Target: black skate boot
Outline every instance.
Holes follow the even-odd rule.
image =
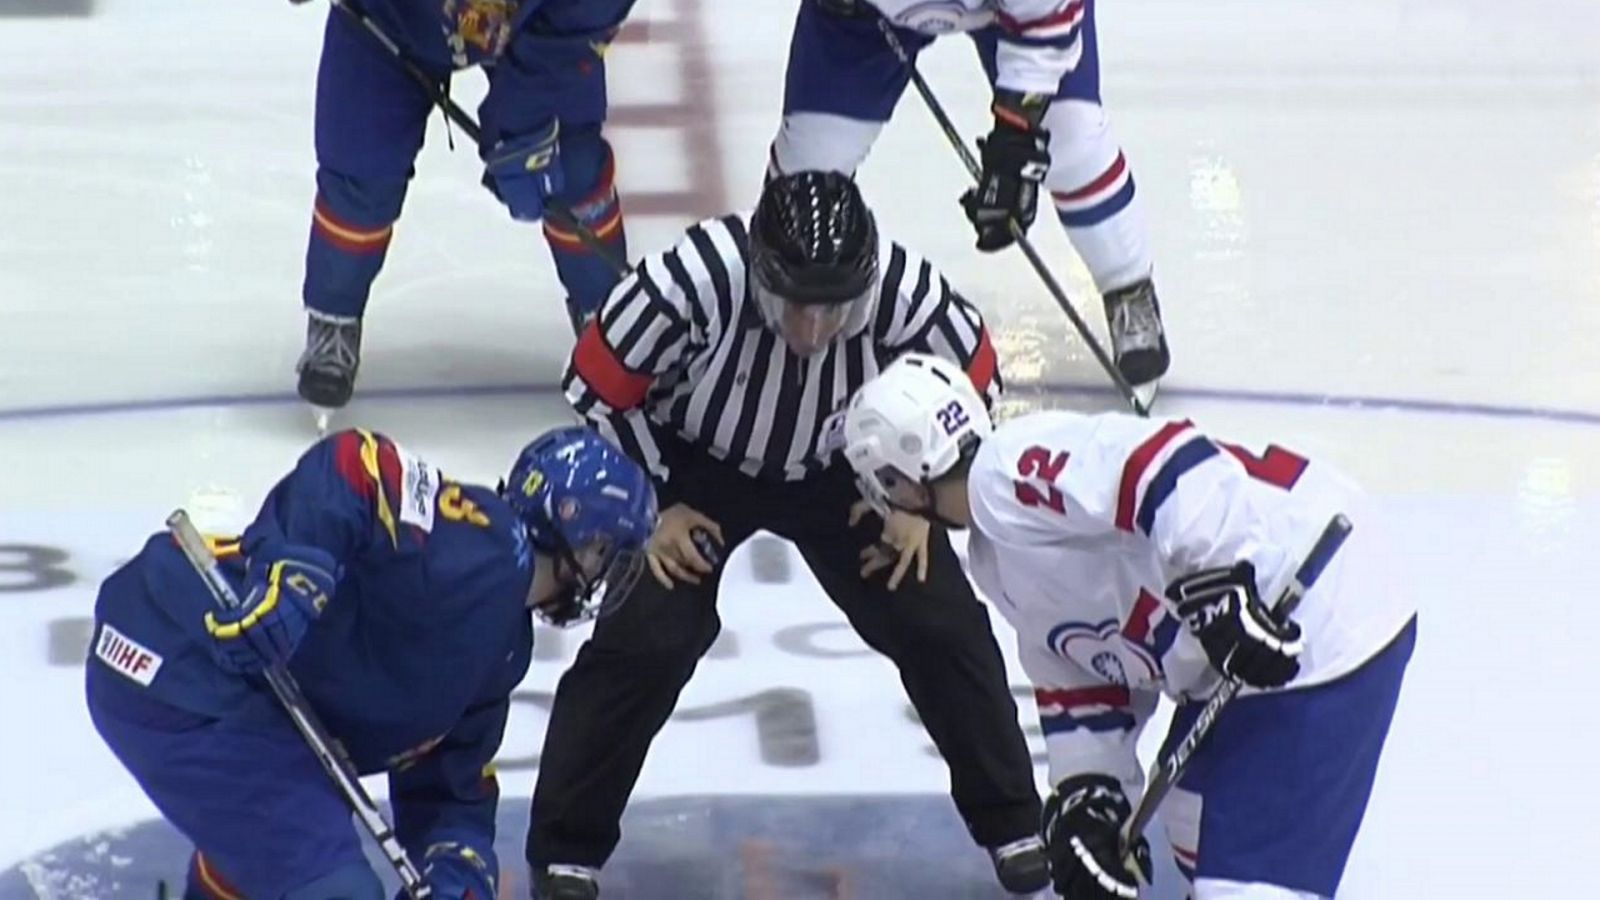
[[[360,362],[361,320],[357,317],[341,317],[308,310],[306,346],[297,364],[299,396],[317,409],[319,429],[326,431],[328,414],[349,403]]]
[[[1170,357],[1153,281],[1147,278],[1127,286],[1106,293],[1103,299],[1110,332],[1114,360],[1118,369],[1130,385],[1137,387],[1156,381],[1165,374],[1170,364]]]
[[[1046,847],[1039,836],[1031,836],[988,850],[999,881],[1003,888],[1010,893],[1022,895],[1031,894],[1044,889],[1050,885],[1050,873]]]
[[[588,867],[571,865],[552,865],[534,874],[533,900],[598,900],[599,890],[596,878],[596,870]]]

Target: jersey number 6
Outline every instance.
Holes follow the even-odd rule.
[[[1038,487],[1028,481],[1014,480],[1015,497],[1025,506],[1032,507],[1046,506],[1059,514],[1065,514],[1064,496],[1053,483],[1067,464],[1069,454],[1065,451],[1054,453],[1041,446],[1033,446],[1026,449],[1019,458],[1017,465],[1018,473],[1025,478],[1039,478],[1045,482],[1045,492],[1041,492]]]

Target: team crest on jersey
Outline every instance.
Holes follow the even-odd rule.
[[[443,0],[441,8],[446,38],[452,50],[453,61],[459,66],[467,66],[484,59],[498,57],[504,50],[510,39],[512,21],[516,14],[518,6],[517,0]]]
[[[1127,687],[1137,687],[1148,684],[1159,677],[1159,667],[1142,648],[1130,646],[1124,634],[1121,623],[1114,619],[1107,619],[1096,623],[1075,621],[1058,624],[1047,633],[1047,642],[1052,652],[1082,669],[1096,674],[1107,683]],[[1129,672],[1129,665],[1134,666],[1132,679]]]
[[[956,0],[926,0],[926,2],[912,3],[893,16],[893,21],[896,25],[922,33],[934,35],[975,30],[991,23],[995,13],[983,3],[970,4]]]

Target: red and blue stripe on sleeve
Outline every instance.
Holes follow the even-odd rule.
[[[1010,42],[1028,46],[1067,47],[1077,40],[1086,14],[1086,0],[1068,0],[1053,12],[1032,19],[1022,20],[1002,12],[997,13],[996,20]]]
[[[374,514],[389,536],[392,546],[398,546],[399,537],[394,508],[402,493],[402,465],[393,442],[367,431],[357,429],[342,432],[331,438],[335,471],[348,488],[371,505]]]
[[[1131,730],[1135,725],[1135,718],[1132,712],[1130,692],[1127,687],[1114,684],[1081,688],[1059,689],[1037,688],[1035,692],[1041,727],[1045,736],[1080,730],[1095,733]]]
[[[1118,529],[1131,532],[1136,529],[1149,537],[1158,510],[1175,490],[1179,480],[1184,474],[1219,453],[1217,446],[1194,428],[1190,420],[1168,422],[1132,452],[1124,466],[1120,483],[1114,521]]]

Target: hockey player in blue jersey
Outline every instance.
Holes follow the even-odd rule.
[[[380,898],[381,883],[365,862],[348,806],[264,683],[263,669],[283,662],[360,773],[388,772],[396,833],[440,899],[493,900],[499,874],[493,847],[497,789],[491,761],[499,746],[512,692],[530,663],[533,635],[529,609],[547,621],[564,625],[608,612],[636,576],[657,515],[653,488],[639,467],[593,431],[572,426],[548,432],[524,449],[500,490],[455,482],[382,435],[346,430],[315,444],[276,486],[239,540],[215,544],[225,572],[246,599],[241,609],[223,612],[169,535],[159,533],[101,586],[86,681],[88,707],[97,730],[166,818],[194,844],[185,897],[317,900]]]
[[[607,111],[604,54],[634,0],[370,0],[362,10],[420,68],[443,85],[456,70],[482,65],[490,86],[479,110],[485,186],[521,221],[541,221],[548,204],[559,203],[598,236],[616,260],[626,258],[621,209],[614,183],[614,159],[601,130]],[[315,135],[318,170],[303,292],[308,318],[306,347],[297,365],[299,395],[324,410],[343,407],[350,399],[359,366],[363,315],[372,283],[382,267],[433,106],[428,95],[380,44],[346,13],[332,8],[327,21],[317,81]],[[594,312],[618,279],[616,271],[572,232],[546,221],[543,230],[567,297],[567,311],[575,326]]]

